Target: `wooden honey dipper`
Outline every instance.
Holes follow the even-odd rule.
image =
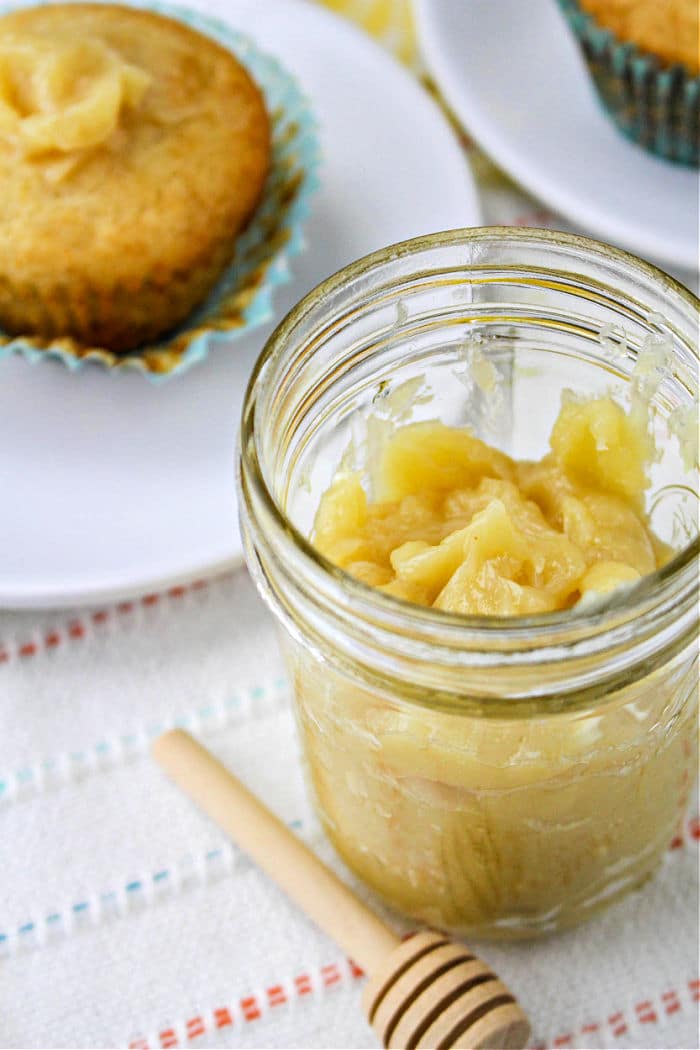
[[[369,977],[363,996],[363,1007],[384,1048],[445,1050],[449,1048],[509,1050],[523,1050],[530,1036],[530,1026],[526,1016],[506,986],[468,949],[437,932],[424,930],[403,941],[365,906],[333,872],[199,743],[183,730],[174,730],[159,737],[153,744],[153,755],[166,774],[252,858],[286,892],[319,927],[332,937]]]

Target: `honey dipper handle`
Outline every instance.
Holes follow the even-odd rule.
[[[172,780],[262,868],[315,923],[339,944],[348,955],[366,972],[372,974],[398,944],[398,937],[351,892],[344,883],[231,773],[209,752],[185,731],[177,729],[160,736],[153,744],[153,757]]]

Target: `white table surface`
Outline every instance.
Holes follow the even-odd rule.
[[[361,983],[336,947],[310,925],[162,776],[148,756],[148,741],[161,729],[178,721],[195,732],[327,859],[335,863],[305,799],[285,677],[270,617],[243,569],[197,586],[132,602],[77,612],[0,614],[0,856],[0,1047],[120,1047],[353,1048],[377,1046],[359,1011]],[[534,1023],[533,1047],[697,1047],[697,951],[698,820],[693,808],[683,834],[652,883],[582,929],[533,944],[476,946],[526,1003]]]
[[[305,799],[287,687],[273,626],[244,569],[232,574],[131,602],[72,611],[0,613],[0,1047],[173,1047],[356,1048],[377,1046],[358,1008],[362,981],[334,945],[321,935],[164,780],[147,756],[148,742],[160,729],[176,721],[195,731],[328,860],[335,863]],[[698,821],[696,807],[655,881],[582,929],[535,944],[477,946],[520,996],[533,1018],[535,1047],[689,1048],[698,1046]],[[478,154],[472,154],[487,222],[558,225],[561,221],[498,177]]]

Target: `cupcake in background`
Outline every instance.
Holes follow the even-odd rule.
[[[698,0],[558,0],[581,47],[602,103],[621,131],[634,142],[661,157],[696,167],[700,161],[700,37]]]
[[[156,13],[118,5],[79,3],[29,7],[0,16],[0,328],[12,335],[28,334],[50,340],[61,336],[118,352],[131,350],[174,328],[205,298],[233,256],[236,240],[259,203],[270,165],[270,123],[260,89],[233,53],[183,23]]]

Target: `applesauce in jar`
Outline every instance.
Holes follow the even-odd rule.
[[[311,789],[324,827],[342,857],[381,897],[404,913],[450,930],[485,936],[527,936],[573,925],[647,880],[658,866],[684,813],[697,763],[697,300],[665,275],[621,252],[564,234],[499,229],[448,233],[407,243],[357,262],[302,301],[272,338],[248,387],[242,434],[241,506],[249,566],[280,621]]]

